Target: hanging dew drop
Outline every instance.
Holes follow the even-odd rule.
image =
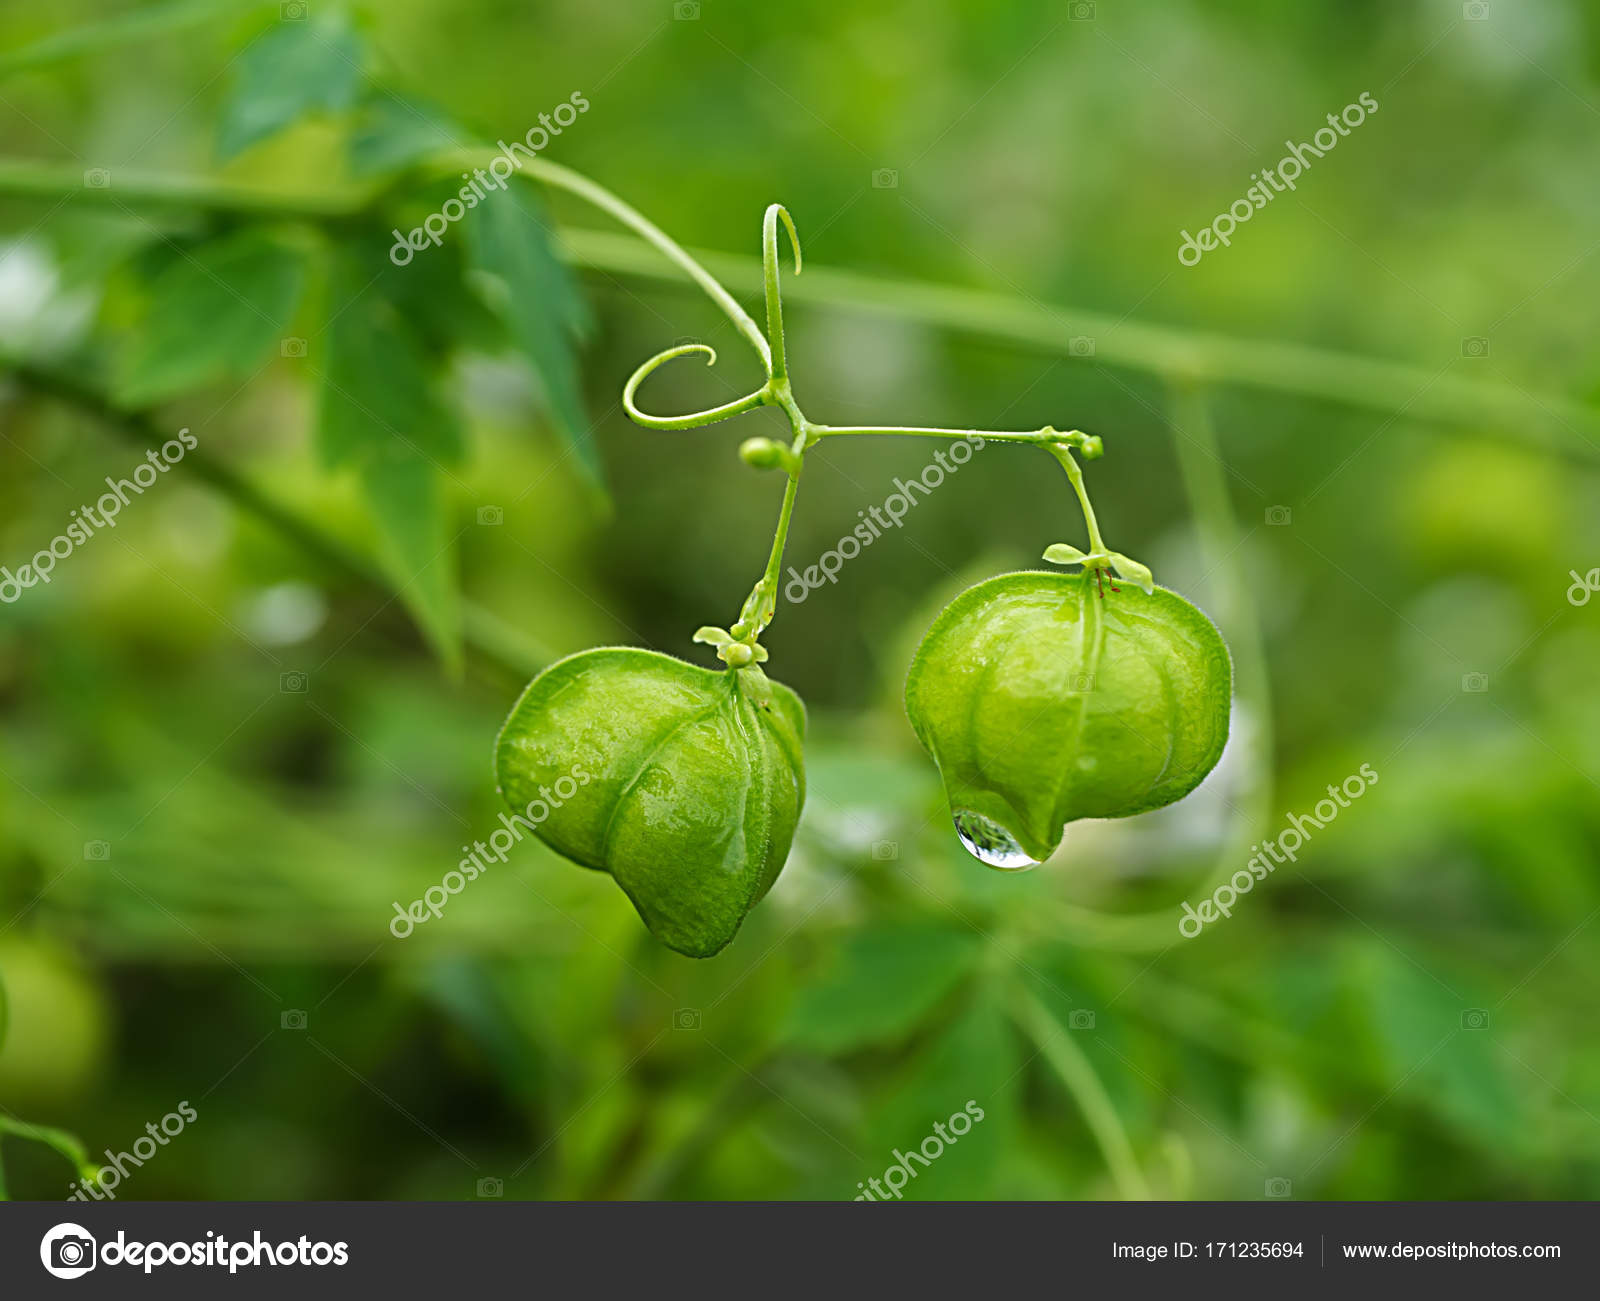
[[[978,860],[995,869],[1005,871],[1025,871],[1038,866],[1039,862],[1028,855],[1013,835],[1002,825],[980,814],[963,809],[954,815],[954,826],[961,843]]]

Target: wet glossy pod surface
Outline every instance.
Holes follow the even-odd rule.
[[[940,770],[960,836],[973,854],[996,868],[1025,867],[1049,857],[1073,819],[1132,816],[1176,801],[1195,788],[1220,759],[1228,734],[1232,669],[1227,647],[1209,618],[1177,594],[1159,587],[1149,595],[1125,581],[1101,595],[1093,575],[1028,571],[998,576],[967,590],[939,615],[920,646],[907,677],[906,705],[913,727]]]
[[[554,664],[531,683],[507,720],[497,745],[497,777],[502,798],[516,812],[548,797],[558,781],[577,790],[536,827],[540,840],[576,863],[610,873],[663,944],[692,957],[709,957],[727,946],[751,908],[767,893],[787,858],[804,796],[802,750],[805,710],[795,693],[753,668],[712,671],[654,652],[629,647],[586,651]]]

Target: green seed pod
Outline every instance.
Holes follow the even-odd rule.
[[[1232,662],[1220,634],[1205,614],[1164,587],[1147,593],[1127,583],[1101,596],[1097,575],[1028,571],[997,576],[964,592],[939,615],[921,644],[907,676],[906,708],[916,733],[940,769],[958,833],[972,854],[997,869],[1027,868],[1049,857],[1073,819],[1131,816],[1170,804],[1192,791],[1216,764],[1227,740]]]
[[[786,860],[804,798],[802,750],[805,710],[793,690],[769,680],[757,666],[711,671],[656,652],[606,647],[577,654],[551,665],[531,683],[512,711],[497,741],[497,780],[505,803],[536,822],[536,835],[554,850],[581,865],[611,873],[647,925],[664,944],[691,957],[711,957],[729,943],[752,907],[768,892]]]

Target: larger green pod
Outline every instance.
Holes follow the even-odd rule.
[[[552,849],[581,865],[610,873],[661,942],[691,957],[710,957],[728,944],[751,908],[768,892],[787,858],[804,797],[802,750],[805,708],[792,690],[767,678],[758,667],[711,671],[665,655],[632,648],[602,648],[579,653],[550,666],[532,682],[514,707],[497,741],[496,768],[501,795]]]
[[[1028,571],[997,576],[964,592],[938,616],[918,649],[906,681],[906,709],[918,736],[941,771],[957,829],[970,851],[993,867],[1028,867],[1049,857],[1073,819],[1128,817],[1169,804],[1189,793],[1216,764],[1227,741],[1232,662],[1220,634],[1206,616],[1176,593],[1158,587],[1148,594],[1128,583],[1103,591],[1094,575]]]

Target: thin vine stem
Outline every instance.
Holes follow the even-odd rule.
[[[936,437],[952,439],[979,438],[987,440],[1037,444],[1046,444],[1057,440],[1062,436],[1053,430],[1021,431],[1001,431],[929,427],[887,426],[837,426],[811,423],[809,427],[817,439],[839,436],[871,436],[875,435]]]
[[[543,159],[535,158],[523,164],[522,174],[568,192],[606,213],[640,236],[688,274],[724,313],[757,352],[770,375],[773,367],[772,350],[757,324],[722,284],[679,244],[635,209],[609,190],[580,173]],[[797,267],[799,254],[796,244]]]
[[[314,558],[386,593],[393,591],[374,566],[335,535],[282,504],[246,477],[200,448],[185,454],[185,469],[275,530]],[[81,412],[124,441],[147,449],[171,436],[142,413],[120,409],[105,393],[77,377],[43,364],[0,355],[0,372],[10,372],[29,390],[53,398]],[[557,657],[554,651],[512,626],[488,608],[468,600],[463,602],[464,639],[482,658],[521,680],[535,675]]]
[[[1013,983],[1010,1000],[1012,1016],[1062,1082],[1078,1106],[1098,1146],[1123,1200],[1149,1200],[1152,1195],[1123,1124],[1091,1063],[1056,1018],[1036,996],[1019,983]]]
[[[53,1150],[73,1165],[80,1179],[94,1181],[97,1171],[88,1158],[87,1152],[80,1140],[64,1130],[24,1122],[8,1115],[0,1114],[0,1138],[11,1136],[39,1143]],[[7,1200],[9,1195],[5,1179],[3,1154],[0,1154],[0,1201]]]
[[[1233,651],[1236,695],[1245,705],[1250,731],[1239,739],[1250,746],[1247,758],[1248,786],[1238,806],[1231,806],[1232,826],[1207,877],[1193,889],[1196,897],[1208,895],[1249,860],[1252,844],[1266,832],[1273,795],[1271,690],[1259,612],[1239,558],[1243,539],[1229,497],[1207,393],[1194,383],[1177,383],[1170,391],[1170,426],[1182,480],[1193,509],[1203,556],[1219,599],[1216,617]],[[1067,928],[1091,938],[1098,946],[1129,951],[1162,950],[1179,942],[1175,908],[1119,916],[1068,905],[1059,916]]]
[[[1089,538],[1091,555],[1102,555],[1108,551],[1100,531],[1097,519],[1085,486],[1082,471],[1069,449],[1052,442],[1047,448],[1062,466],[1081,506]]]
[[[1600,457],[1600,413],[1580,400],[1510,384],[1438,373],[1427,367],[1299,344],[1194,331],[1036,303],[987,291],[873,276],[836,269],[814,269],[790,290],[793,301],[882,315],[1071,358],[1073,339],[1095,340],[1093,363],[1123,367],[1170,379],[1177,375],[1476,429],[1488,424],[1507,434],[1561,453]],[[262,186],[117,168],[108,188],[85,188],[80,166],[0,157],[0,197],[191,210],[272,219],[344,221],[376,215],[400,182],[336,191],[289,194]],[[562,252],[579,268],[638,279],[678,282],[656,254],[665,256],[709,295],[767,362],[767,341],[728,289],[762,293],[765,273],[759,259],[680,246],[618,197],[582,174],[538,158],[524,163],[523,172],[573,194],[626,225],[633,235],[571,227],[562,228]],[[458,152],[434,161],[440,174],[455,166]]]

